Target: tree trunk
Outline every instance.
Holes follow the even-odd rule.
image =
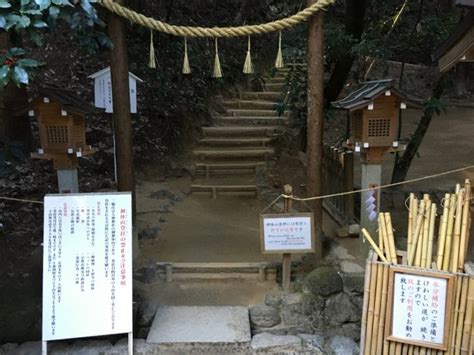
[[[403,155],[399,158],[394,167],[392,177],[392,183],[400,182],[405,180],[413,159],[416,155],[417,152],[428,129],[435,111],[433,108],[425,108],[420,121],[416,129],[409,142]],[[442,74],[438,79],[433,90],[431,98],[439,100],[443,93],[446,87],[446,75]]]
[[[317,196],[322,195],[322,164],[323,126],[324,122],[323,109],[324,55],[323,12],[319,12],[312,16],[308,23],[308,66],[307,73],[308,77],[307,110],[307,169],[306,176],[307,182],[307,192],[308,196]],[[315,200],[313,204],[315,223],[315,261],[321,260],[322,254],[321,236],[322,234],[322,200]],[[309,0],[307,5],[310,5],[316,1]]]
[[[347,55],[337,61],[335,67],[325,88],[325,102],[326,106],[329,106],[331,102],[337,99],[346,82],[356,56],[349,53]],[[358,41],[360,40],[364,30],[367,4],[367,0],[348,0],[346,3],[345,18],[345,32]]]
[[[108,23],[109,35],[114,46],[111,52],[110,59],[112,85],[113,105],[113,113],[116,144],[117,172],[117,187],[118,191],[130,191],[135,196],[134,168],[133,157],[133,134],[131,121],[129,88],[128,69],[128,60],[125,24],[123,19],[116,15],[110,14],[108,18]],[[116,1],[123,4],[123,1]],[[135,202],[132,206],[135,207]]]

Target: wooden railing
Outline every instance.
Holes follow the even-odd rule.
[[[325,145],[324,150],[322,180],[322,186],[324,195],[337,193],[354,190],[353,176],[354,168],[354,153],[351,151],[347,151],[342,148],[338,148]],[[342,226],[355,223],[355,215],[354,210],[355,206],[354,199],[355,195],[351,195],[339,196],[323,199],[323,208]]]

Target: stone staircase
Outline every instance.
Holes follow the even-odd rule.
[[[215,199],[219,194],[256,196],[258,192],[256,181],[257,168],[265,166],[275,153],[271,145],[272,140],[285,126],[288,116],[286,112],[279,117],[274,108],[280,96],[289,69],[285,68],[276,72],[274,76],[265,81],[265,91],[242,91],[238,97],[223,101],[226,110],[224,114],[214,115],[214,125],[209,127],[202,127],[202,136],[197,147],[193,151],[195,165],[196,177],[191,187],[192,193],[203,193],[210,194]]]

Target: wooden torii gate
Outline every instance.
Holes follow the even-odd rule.
[[[130,104],[128,74],[128,61],[126,37],[125,20],[110,12],[108,18],[108,30],[109,36],[114,46],[110,54],[110,60],[113,101],[113,115],[116,139],[117,175],[117,191],[132,191],[132,201],[133,213],[135,221],[135,187],[133,153],[133,133],[129,108]],[[323,110],[323,81],[324,65],[323,12],[319,11],[308,20],[308,44],[307,59],[308,93],[307,146],[307,192],[309,196],[318,196],[322,194],[322,166],[323,144],[323,125],[324,121]],[[316,228],[315,253],[315,260],[321,260],[322,206],[322,200],[315,200],[313,204]],[[308,6],[314,3],[318,0],[308,0]],[[119,4],[124,4],[125,0],[114,0]]]

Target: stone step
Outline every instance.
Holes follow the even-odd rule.
[[[263,159],[274,154],[274,148],[264,147],[260,148],[256,147],[248,148],[233,148],[227,147],[222,149],[216,148],[202,148],[193,150],[193,154],[197,157],[202,161],[206,159]]]
[[[241,92],[239,97],[243,100],[253,99],[262,100],[268,100],[276,102],[278,102],[280,98],[281,94],[280,92]]]
[[[216,117],[216,121],[224,125],[241,125],[245,126],[254,125],[260,126],[261,125],[266,125],[275,126],[285,124],[289,118],[284,117],[280,117],[260,116],[261,117],[255,116],[222,116]]]
[[[210,279],[227,279],[231,278],[253,280],[261,282],[276,280],[277,266],[275,263],[263,262],[157,262],[158,271],[165,275],[165,281],[170,282],[176,280],[182,280],[197,279],[201,280]]]
[[[265,85],[265,91],[268,92],[281,92],[283,89],[285,85],[285,83],[283,82],[266,82]]]
[[[224,100],[224,104],[227,109],[236,109],[257,110],[274,110],[275,106],[278,102],[265,101],[259,100],[243,100],[236,99],[232,100]]]
[[[255,116],[259,117],[264,116],[269,116],[273,117],[278,116],[278,114],[276,110],[270,109],[228,109],[227,112],[228,116],[239,116],[237,117],[246,116]],[[282,116],[288,117],[289,113],[290,112],[286,111],[285,111]]]
[[[245,196],[250,196],[254,197],[257,196],[258,190],[256,185],[207,185],[191,184],[191,192],[196,193],[203,193],[210,194],[214,200],[219,195]]]
[[[245,344],[250,342],[251,338],[249,315],[247,307],[233,306],[222,306],[218,307],[214,306],[203,307],[191,306],[160,306],[157,310],[146,342],[151,344],[220,343],[240,343]]]
[[[211,127],[202,127],[203,132],[205,136],[209,137],[210,136],[216,137],[217,136],[223,137],[234,136],[270,136],[278,131],[279,127],[275,126],[259,126],[255,127],[249,126],[213,126]]]
[[[234,138],[233,137],[217,138],[211,137],[213,138],[204,138],[200,140],[200,144],[205,146],[216,147],[262,147],[267,145],[271,140],[271,138],[256,137],[252,138],[244,138],[240,137]]]
[[[265,166],[266,163],[262,161],[258,162],[246,162],[224,163],[215,162],[203,163],[195,163],[195,169],[196,167],[195,174],[198,176],[204,176],[208,179],[212,176],[235,175],[234,176],[251,174],[251,175],[255,176],[258,167]]]

